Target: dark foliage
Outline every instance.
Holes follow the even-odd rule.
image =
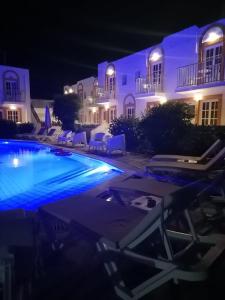
[[[139,120],[135,118],[128,118],[121,116],[120,118],[114,119],[110,125],[109,130],[110,133],[114,135],[123,134],[125,134],[126,138],[126,147],[128,151],[137,151],[140,144],[139,142],[140,138],[139,124]]]
[[[145,115],[143,117],[140,123],[140,130],[142,134],[142,138],[146,149],[150,152],[152,151],[159,154],[162,153],[176,153],[178,147],[178,143],[183,136],[187,134],[188,130],[191,125],[191,120],[193,116],[190,106],[186,104],[174,102],[170,102],[156,107],[155,107]]]
[[[53,112],[54,116],[60,121],[62,122],[62,129],[65,130],[74,130],[74,122],[79,119],[78,118],[78,113],[81,106],[81,102],[80,99],[77,94],[70,94],[66,95],[59,95],[55,97],[54,101]]]
[[[20,134],[28,133],[32,133],[32,132],[34,129],[34,124],[32,123],[28,123],[30,122],[26,123],[17,124],[17,133]]]
[[[14,138],[16,136],[17,130],[17,126],[15,122],[7,120],[0,120],[0,138]]]

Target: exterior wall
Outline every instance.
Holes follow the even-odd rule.
[[[108,62],[104,62],[98,65],[98,79],[99,85],[106,91],[105,80],[108,66],[113,65],[115,69],[115,98],[111,97],[106,93],[104,101],[96,99],[100,109],[103,109],[106,104],[110,112],[110,107],[116,107],[117,113],[117,118],[121,115],[127,114],[125,107],[130,106],[125,103],[128,96],[135,99],[132,105],[133,100],[130,101],[130,105],[134,108],[136,117],[141,117],[147,108],[166,101],[183,101],[195,106],[196,116],[194,122],[198,124],[202,124],[200,118],[203,101],[214,100],[218,100],[221,111],[218,112],[220,116],[219,124],[225,125],[225,80],[218,82],[213,82],[209,85],[205,84],[196,86],[191,86],[183,90],[178,88],[178,68],[198,63],[201,49],[201,39],[204,32],[209,28],[213,26],[225,26],[225,19],[222,19],[212,24],[210,24],[201,28],[194,26],[168,36],[164,38],[160,44],[148,48],[142,51],[133,54],[115,61]],[[142,80],[148,81],[148,69],[149,57],[157,47],[162,51],[162,88],[158,93],[157,91],[138,93],[136,89],[135,77],[138,72]],[[127,75],[127,83],[122,85],[123,75]],[[223,61],[225,60],[224,49],[223,54]],[[197,96],[202,100],[196,101]]]
[[[31,104],[33,107],[33,108],[37,114],[40,121],[41,122],[43,123],[45,119],[45,107],[48,106],[49,108],[51,118],[52,122],[56,122],[56,121],[53,115],[53,106],[54,100],[40,99],[31,99]],[[33,113],[31,116],[31,120],[36,126],[41,125],[36,123],[38,123]]]
[[[8,119],[10,118],[9,114],[13,114],[16,113],[18,117],[18,122],[31,122],[30,91],[30,85],[29,72],[27,69],[23,69],[9,66],[0,65],[0,105],[1,117],[4,119]],[[16,92],[13,96],[9,97],[6,90],[6,81],[11,79],[16,80],[17,83]],[[15,112],[8,112],[13,111]]]
[[[77,83],[70,86],[64,86],[64,94],[72,93],[76,93],[80,96],[82,104],[82,107],[80,111],[80,122],[84,124],[94,124],[92,123],[98,124],[99,122],[97,116],[97,107],[95,102],[95,98],[94,83],[98,80],[94,77],[91,77],[84,79],[77,82]]]

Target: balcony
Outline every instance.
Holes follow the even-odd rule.
[[[153,96],[157,93],[160,92],[158,93],[162,92],[162,89],[161,78],[159,78],[154,83],[149,81],[145,78],[137,78],[136,81],[136,94],[143,96]]]
[[[7,102],[23,102],[25,101],[24,97],[24,93],[18,90],[19,91],[15,91],[12,93],[5,93],[4,97],[4,101]]]
[[[102,103],[109,102],[111,100],[115,99],[115,91],[107,91],[102,87],[98,87],[97,91],[96,100],[96,104],[100,104]]]
[[[224,79],[224,62],[221,56],[220,58],[216,58],[215,62],[210,61],[199,63],[197,63],[178,68],[177,77],[177,89],[182,90],[186,89],[199,88],[200,86],[209,87],[218,85],[225,84]]]

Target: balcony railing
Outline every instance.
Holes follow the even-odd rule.
[[[209,60],[208,62],[197,63],[178,68],[177,79],[177,86],[178,88],[183,87],[195,86],[222,81],[224,81],[224,72],[223,67],[224,65],[222,61],[222,56],[219,60],[217,57],[217,62],[213,63],[212,64]]]
[[[136,81],[136,93],[139,94],[149,94],[157,92],[162,92],[162,90],[161,77],[160,79],[159,77],[157,81],[153,83],[154,82],[150,82],[145,78],[137,78]]]
[[[97,92],[96,99],[96,103],[99,103],[110,100],[110,99],[114,99],[115,97],[115,92],[113,91],[107,91],[103,88],[102,87],[98,87]]]
[[[21,102],[24,101],[23,97],[23,93],[20,91],[15,91],[12,93],[7,93],[6,91],[5,96],[5,101],[17,102]]]

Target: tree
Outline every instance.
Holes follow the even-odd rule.
[[[62,122],[62,129],[65,130],[74,130],[74,123],[77,119],[78,121],[78,116],[79,110],[81,106],[81,102],[79,96],[76,94],[70,94],[66,95],[60,95],[56,96],[54,100],[53,113],[56,118],[60,121]]]
[[[184,103],[174,102],[168,102],[168,103],[154,107],[151,111],[147,112],[143,117],[140,124],[140,128],[142,132],[145,139],[145,144],[148,144],[148,148],[152,148],[154,152],[159,153],[175,153],[177,152],[179,140],[184,136],[191,125],[191,120],[194,116],[190,105]]]

